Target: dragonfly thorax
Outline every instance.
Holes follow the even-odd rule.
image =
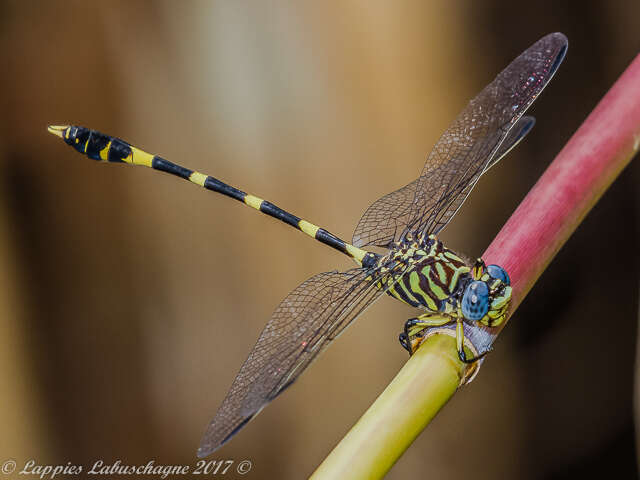
[[[502,323],[511,295],[508,276],[502,268],[495,265],[486,266],[481,259],[473,264],[446,247],[433,235],[426,237],[419,235],[415,237],[407,237],[400,242],[392,244],[389,254],[379,259],[381,265],[391,268],[402,267],[403,272],[401,276],[387,291],[389,295],[409,305],[432,312],[449,316],[453,319],[461,318],[470,323],[480,323],[486,326],[495,326]]]
[[[392,244],[389,254],[381,259],[381,264],[392,265],[398,264],[404,266],[404,273],[388,291],[390,295],[412,306],[425,309],[431,312],[439,312],[453,314],[457,308],[460,286],[469,275],[471,268],[468,263],[454,252],[446,247],[433,235],[426,237],[419,235],[415,237],[405,237],[402,241]]]

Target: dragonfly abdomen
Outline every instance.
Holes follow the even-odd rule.
[[[105,162],[144,166],[180,177],[204,188],[225,195],[243,203],[263,213],[279,220],[301,231],[307,235],[351,257],[359,264],[365,267],[370,267],[375,263],[376,255],[357,248],[334,235],[332,233],[286,211],[271,202],[247,193],[210,176],[174,163],[156,155],[150,154],[120,139],[84,127],[65,125],[61,126],[50,126],[49,131],[58,136],[79,152],[94,160]]]

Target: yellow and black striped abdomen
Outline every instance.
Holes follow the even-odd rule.
[[[261,212],[292,226],[319,241],[351,257],[359,264],[366,266],[375,266],[377,255],[362,250],[342,240],[328,231],[294,215],[284,210],[272,203],[247,193],[212,177],[176,164],[156,155],[149,154],[120,139],[103,134],[80,126],[63,126],[50,126],[49,131],[63,139],[66,143],[90,158],[98,161],[145,166],[177,176],[212,191],[217,192],[241,202]]]
[[[420,248],[417,244],[397,251],[400,261],[412,263],[413,267],[393,286],[388,291],[390,295],[412,306],[424,308],[433,312],[445,312],[449,314],[447,306],[453,294],[458,292],[459,281],[470,273],[471,269],[466,262],[452,251],[444,247],[441,242],[437,241],[434,237],[430,237],[425,247]]]

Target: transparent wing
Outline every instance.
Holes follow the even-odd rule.
[[[353,237],[353,245],[360,247],[364,245],[375,245],[384,247],[394,240],[396,232],[404,230],[409,221],[410,207],[415,197],[415,193],[419,178],[404,187],[384,196],[370,206],[361,219]],[[497,163],[513,149],[529,132],[535,124],[534,117],[524,115],[510,131],[491,163],[487,166],[486,171]],[[403,207],[405,215],[399,214]],[[395,216],[391,217],[389,212],[395,212]],[[382,228],[377,227],[384,224]]]
[[[313,276],[300,285],[283,300],[274,312],[233,383],[226,397],[206,431],[198,451],[198,457],[207,456],[226,442],[278,395],[291,385],[318,355],[365,309],[384,293],[385,289],[381,289],[376,286],[379,280],[385,281],[391,274],[382,276],[369,269],[358,268],[345,272],[326,272]]]
[[[509,132],[507,136],[500,146],[493,158],[486,167],[483,174],[496,164],[516,147],[533,128],[535,124],[535,118],[531,116],[523,116],[514,126]]]
[[[367,210],[356,228],[352,243],[357,246],[371,245],[386,246],[393,240],[399,240],[407,232],[437,233],[447,224],[460,207],[480,176],[493,161],[511,130],[552,77],[563,59],[567,49],[567,38],[559,32],[544,37],[520,55],[469,103],[435,145],[426,162],[420,177],[414,182],[378,200]]]

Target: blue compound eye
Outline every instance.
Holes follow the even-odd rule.
[[[510,285],[510,279],[506,271],[501,267],[497,265],[493,264],[488,266],[487,267],[487,273],[493,278],[501,280],[505,285]]]
[[[482,319],[487,312],[489,307],[489,290],[485,282],[481,281],[473,281],[467,286],[463,295],[461,306],[464,317],[469,320],[476,321]]]

